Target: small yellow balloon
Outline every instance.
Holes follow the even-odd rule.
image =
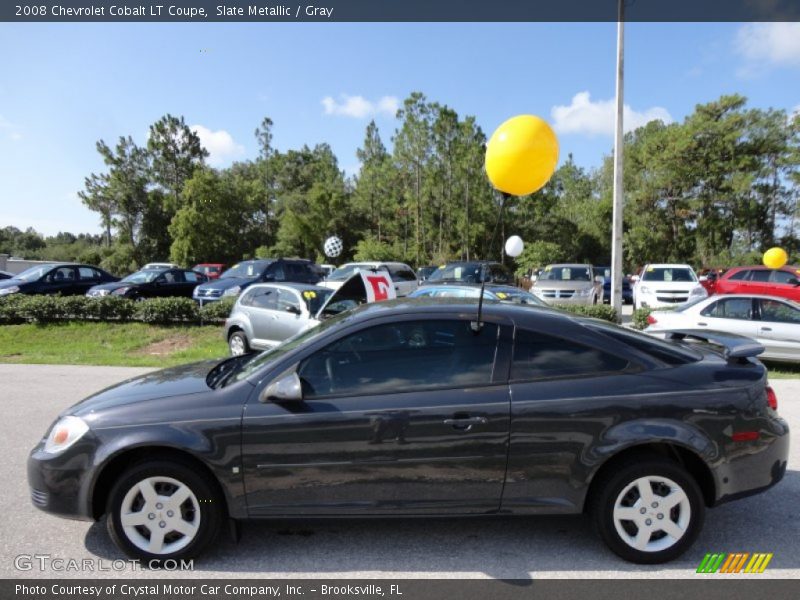
[[[788,255],[782,248],[774,247],[765,252],[763,258],[763,264],[771,269],[779,269],[788,263]]]
[[[501,192],[519,196],[531,194],[543,187],[551,177],[558,163],[559,147],[557,138],[551,127],[541,118],[531,115],[521,115],[510,118],[500,125],[492,135],[487,145],[485,159],[486,172],[493,186]]]

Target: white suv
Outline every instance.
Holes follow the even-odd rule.
[[[645,308],[655,308],[672,306],[686,302],[690,299],[707,296],[707,292],[699,282],[698,278],[692,267],[686,264],[646,264],[633,287],[634,309]]]

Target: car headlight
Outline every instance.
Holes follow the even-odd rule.
[[[88,425],[79,417],[71,416],[65,416],[55,423],[50,432],[46,440],[44,450],[46,453],[57,454],[62,452],[71,446],[81,438],[89,429]]]
[[[12,286],[0,289],[0,295],[7,295],[20,292],[19,291],[20,287],[16,285]]]
[[[689,298],[699,297],[703,298],[708,296],[707,290],[701,285],[697,285],[690,291]]]
[[[234,296],[238,295],[241,290],[241,286],[236,286],[232,287],[225,290],[222,295],[225,296]]]
[[[115,295],[123,295],[131,288],[129,287],[122,287],[120,288],[114,289],[111,293]]]
[[[100,297],[108,295],[110,293],[108,289],[102,289],[98,290],[91,290],[85,295],[92,297]]]
[[[592,293],[593,289],[591,288],[586,288],[588,289],[584,289],[576,290],[575,295],[578,296],[588,296]]]

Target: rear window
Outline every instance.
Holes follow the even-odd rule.
[[[636,350],[653,358],[670,365],[681,365],[699,361],[702,357],[699,353],[676,345],[672,343],[638,332],[600,323],[592,322],[588,327],[631,347]]]

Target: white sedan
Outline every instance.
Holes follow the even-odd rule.
[[[654,335],[666,330],[681,329],[711,330],[742,335],[756,340],[766,348],[759,358],[777,361],[800,362],[800,304],[778,297],[755,295],[715,295],[705,298],[699,298],[681,305],[672,310],[654,311],[647,318],[649,325],[645,331]]]

